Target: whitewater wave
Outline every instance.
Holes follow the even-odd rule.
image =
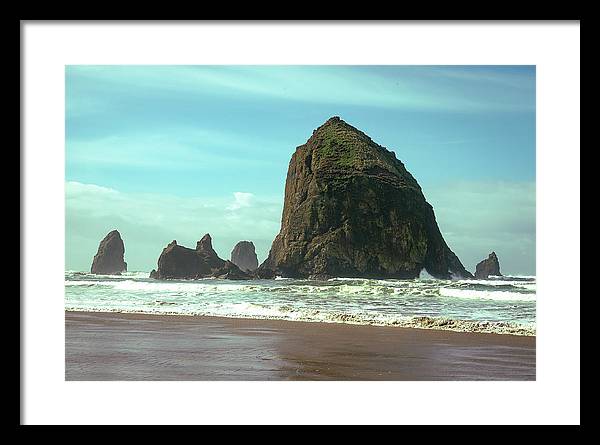
[[[535,279],[518,279],[506,277],[492,280],[440,280],[423,275],[423,279],[405,280],[382,280],[358,278],[333,278],[327,281],[293,279],[236,281],[216,279],[186,280],[149,280],[147,272],[128,272],[121,275],[107,276],[93,275],[85,272],[67,271],[65,275],[65,310],[74,311],[147,313],[169,315],[187,315],[271,319],[313,322],[341,323],[479,332],[509,333],[519,335],[535,335]]]
[[[535,301],[536,295],[532,293],[527,293],[504,291],[490,291],[453,288],[440,288],[439,291],[440,296],[457,298],[476,299],[507,301]]]
[[[459,320],[442,317],[438,318],[430,317],[414,317],[407,326],[419,328],[449,330],[463,332],[476,332],[506,334],[532,336],[536,336],[536,330],[534,325],[524,325],[516,323],[504,322],[475,321],[465,320]]]
[[[494,287],[515,286],[515,287],[530,286],[535,286],[536,282],[528,282],[513,280],[487,280],[467,279],[457,280],[457,283],[467,285],[478,285]]]
[[[88,272],[85,272],[69,270],[70,271],[65,271],[65,278],[73,278],[84,277],[100,279],[112,279],[135,278],[139,278],[143,279],[145,278],[149,278],[149,272],[141,271],[122,272],[121,274],[116,274],[100,275],[92,274]]]
[[[228,318],[257,319],[308,322],[331,323],[428,329],[462,332],[475,332],[532,336],[536,335],[535,326],[524,324],[504,322],[476,321],[455,319],[444,317],[413,316],[409,317],[397,316],[393,317],[362,313],[331,312],[312,309],[294,309],[290,307],[269,307],[265,305],[246,303],[209,307],[202,310],[174,310],[162,307],[173,303],[158,301],[155,308],[116,309],[97,307],[84,309],[88,312],[134,313],[155,315],[210,316]],[[76,306],[66,306],[65,311],[82,311],[83,309]]]
[[[307,281],[295,280],[279,284],[265,285],[255,280],[239,283],[210,279],[202,280],[170,281],[142,280],[122,277],[113,280],[105,277],[98,280],[81,279],[64,281],[66,287],[86,286],[84,287],[110,287],[115,290],[129,292],[158,293],[163,292],[194,295],[213,294],[278,294],[344,296],[350,297],[373,296],[420,297],[443,297],[496,300],[535,301],[535,283],[523,283],[507,281],[490,284],[485,280],[468,280],[446,281],[437,280],[433,283],[429,280],[382,280],[339,278],[332,279],[325,283],[311,284]]]

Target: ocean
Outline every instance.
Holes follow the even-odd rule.
[[[407,327],[472,332],[487,332],[534,336],[536,331],[536,279],[532,276],[513,276],[493,277],[489,280],[438,280],[424,273],[420,278],[412,280],[387,280],[336,278],[325,281],[287,279],[238,281],[213,279],[159,281],[148,278],[149,272],[127,272],[121,275],[93,275],[85,272],[67,271],[65,275],[65,311],[113,312],[265,319]]]

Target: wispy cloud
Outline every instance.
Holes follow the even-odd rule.
[[[507,66],[438,66],[430,66],[420,71],[422,75],[429,77],[434,77],[438,78],[443,77],[460,81],[464,81],[481,85],[496,85],[524,90],[531,90],[535,89],[535,66],[519,66],[515,67]]]
[[[194,128],[163,128],[160,132],[150,131],[143,133],[114,134],[109,136],[94,138],[73,138],[66,140],[67,162],[77,164],[116,166],[120,165],[138,168],[149,168],[187,170],[192,168],[196,170],[213,169],[217,166],[227,165],[229,167],[235,166],[254,167],[272,163],[269,158],[259,158],[253,155],[253,147],[269,148],[269,144],[274,145],[276,141],[257,142],[251,136],[226,134],[217,131]]]
[[[311,103],[379,107],[397,109],[464,111],[531,109],[531,103],[520,100],[520,96],[513,96],[511,101],[506,101],[511,89],[520,89],[530,84],[531,76],[489,70],[478,75],[471,74],[467,69],[446,67],[436,70],[429,69],[422,71],[417,67],[380,67],[377,73],[364,67],[342,66],[173,66],[69,66],[67,72],[77,86],[76,80],[94,82],[95,89],[105,88],[111,91],[119,91],[126,95],[145,94],[161,95],[178,93],[192,96],[215,95],[234,97],[238,100],[258,97]],[[78,103],[87,99],[73,95],[68,102],[73,110],[93,110],[89,103],[83,105]],[[487,87],[483,90],[472,90],[470,83],[474,79]],[[439,78],[454,79],[456,83],[445,85],[439,82]],[[438,73],[437,85],[430,82],[431,77]],[[94,106],[103,108],[102,104],[98,102]]]
[[[241,192],[234,192],[234,201],[231,205],[227,206],[227,210],[235,210],[246,207],[251,207],[254,197],[253,193]]]

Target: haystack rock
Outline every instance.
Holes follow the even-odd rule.
[[[91,269],[91,274],[102,274],[115,275],[127,271],[127,264],[124,260],[124,244],[119,232],[117,230],[113,230],[106,235],[104,239],[100,242],[97,253],[94,257]]]
[[[499,261],[495,252],[489,254],[488,258],[483,260],[476,265],[475,278],[482,279],[486,279],[490,276],[501,276],[500,270]]]
[[[281,230],[274,240],[268,257],[255,273],[263,279],[277,275],[303,278],[354,277],[377,278],[417,278],[423,268],[435,278],[472,277],[445,242],[438,227],[432,206],[427,202],[418,183],[392,152],[372,141],[370,137],[337,117],[332,117],[316,130],[304,145],[298,146],[291,159],[287,175]]]
[[[239,241],[235,246],[231,253],[231,262],[238,266],[242,271],[253,271],[257,269],[258,265],[258,261],[256,253],[254,244],[250,241]]]
[[[150,273],[150,278],[161,279],[197,279],[209,277],[216,277],[232,279],[251,279],[249,275],[243,272],[235,265],[218,257],[212,246],[212,239],[208,233],[201,240],[197,242],[196,249],[192,249],[181,246],[174,240],[164,248],[158,260],[158,268]]]

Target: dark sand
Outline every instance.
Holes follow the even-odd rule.
[[[66,380],[535,380],[535,337],[374,326],[224,318],[105,313],[65,312],[66,334]]]

